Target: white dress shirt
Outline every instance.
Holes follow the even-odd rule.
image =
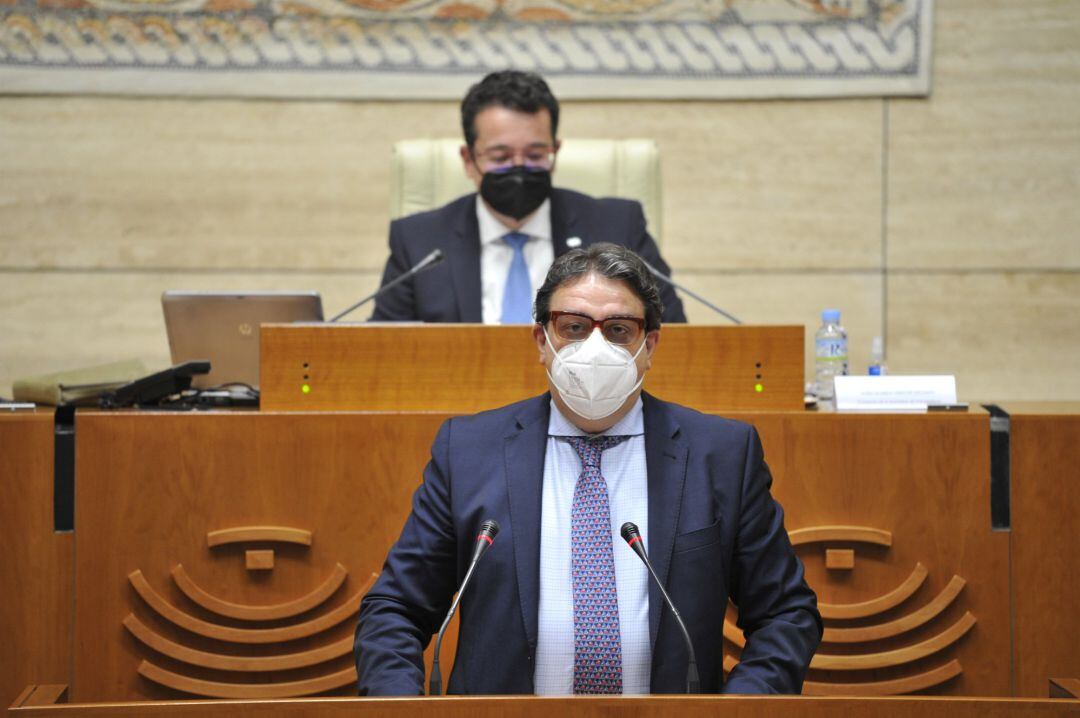
[[[501,238],[511,231],[497,219],[477,194],[476,201],[476,210],[479,226],[481,253],[482,319],[484,324],[499,324],[502,312],[502,303],[505,284],[514,253],[513,249]],[[528,235],[529,239],[523,247],[523,253],[528,266],[533,296],[541,286],[554,259],[550,211],[550,201],[548,198],[533,214],[517,232]]]
[[[542,494],[538,639],[534,677],[536,695],[565,695],[573,693],[574,635],[571,540],[571,514],[575,484],[581,472],[581,459],[571,444],[557,436],[587,436],[563,416],[552,401],[546,450]],[[631,411],[604,435],[632,435],[629,439],[603,452],[600,469],[608,488],[619,613],[624,694],[648,694],[650,689],[651,649],[649,631],[648,575],[645,566],[620,536],[621,523],[632,521],[638,525],[647,545],[648,510],[646,460],[642,408],[640,396]]]

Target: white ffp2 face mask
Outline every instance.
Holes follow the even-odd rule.
[[[598,420],[609,416],[617,411],[631,394],[641,386],[645,375],[638,379],[636,360],[646,343],[644,341],[633,356],[626,349],[612,344],[604,339],[600,331],[594,330],[586,340],[569,344],[556,352],[548,376],[566,405],[574,412],[585,419]],[[545,326],[544,332],[547,344],[555,351]]]

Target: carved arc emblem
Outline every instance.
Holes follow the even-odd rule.
[[[180,562],[170,570],[174,585],[201,615],[214,616],[209,621],[171,602],[151,585],[139,568],[127,575],[131,586],[157,620],[170,624],[170,633],[184,638],[176,641],[150,626],[131,611],[122,622],[129,634],[156,656],[143,659],[136,670],[147,680],[182,692],[207,697],[257,699],[312,695],[340,688],[356,681],[355,666],[342,670],[325,669],[323,665],[352,653],[352,637],[322,642],[318,637],[356,614],[361,600],[377,576],[371,575],[361,588],[338,606],[327,609],[326,605],[346,581],[347,569],[339,562],[319,585],[304,595],[279,604],[248,605],[228,601],[199,585]],[[276,542],[311,547],[313,533],[306,529],[272,526],[242,526],[208,532],[207,549],[257,544],[262,547]],[[274,571],[275,550],[263,548],[244,550],[245,566],[250,573]],[[277,675],[298,670],[300,677],[282,682],[266,682],[269,674]],[[203,676],[209,671],[230,676],[230,680],[209,680]],[[162,665],[157,656],[165,657],[169,666]],[[291,647],[302,642],[302,650]],[[272,648],[251,649],[258,645]]]
[[[810,664],[811,669],[851,675],[852,681],[805,681],[803,693],[809,695],[895,695],[912,693],[938,685],[961,674],[963,667],[955,658],[924,671],[889,680],[867,681],[861,678],[867,671],[901,668],[919,661],[933,662],[934,657],[962,639],[977,622],[970,610],[923,641],[903,643],[905,635],[939,620],[948,607],[956,601],[967,582],[955,574],[937,595],[920,606],[910,607],[897,618],[881,621],[882,614],[906,605],[926,580],[930,571],[918,561],[911,572],[892,589],[869,600],[857,603],[818,603],[825,625],[822,643]],[[829,548],[833,545],[869,544],[889,548],[892,544],[892,532],[864,526],[818,526],[788,532],[793,545],[825,544],[825,569],[832,571],[849,571],[855,568],[855,552],[849,548]],[[732,620],[734,608],[730,606],[723,633],[729,647],[741,650],[745,645],[745,636]],[[739,662],[730,654],[725,656],[724,670],[729,673]],[[879,651],[878,642],[887,643],[888,649]]]

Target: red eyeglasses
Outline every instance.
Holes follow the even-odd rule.
[[[573,312],[550,311],[550,320],[558,337],[573,342],[586,340],[595,328],[599,327],[604,338],[610,343],[621,346],[633,345],[645,330],[645,319],[631,316],[614,316],[601,319],[595,319],[587,315]]]

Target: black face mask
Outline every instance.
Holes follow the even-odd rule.
[[[520,220],[527,216],[538,208],[551,193],[551,174],[549,170],[539,169],[529,169],[523,166],[515,166],[505,171],[484,173],[480,187],[480,195],[492,209],[501,214]]]

